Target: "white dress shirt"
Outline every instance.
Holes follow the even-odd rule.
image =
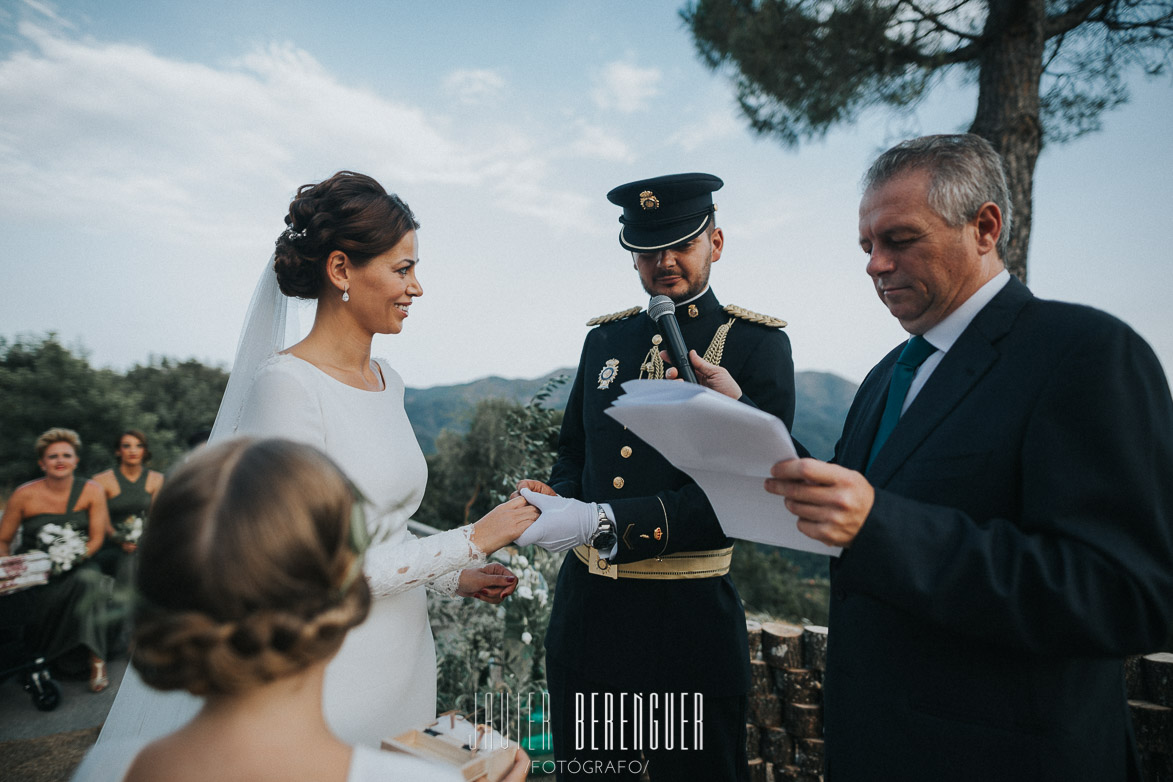
[[[917,370],[904,401],[901,416],[905,412],[946,354],[980,311],[986,306],[1009,281],[1010,277],[1009,272],[1003,269],[974,293],[954,311],[922,335],[937,351],[929,356]]]

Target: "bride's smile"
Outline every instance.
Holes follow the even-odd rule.
[[[416,276],[416,268],[419,262],[417,233],[413,230],[407,232],[399,242],[389,250],[375,257],[362,266],[350,266],[347,270],[349,299],[340,306],[342,312],[352,311],[361,326],[370,333],[395,334],[400,332],[414,298],[423,295],[423,290]]]

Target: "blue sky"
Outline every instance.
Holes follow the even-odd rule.
[[[57,331],[69,345],[84,346],[95,364],[123,369],[156,354],[229,365],[251,292],[296,186],[347,168],[371,174],[407,200],[421,220],[419,276],[425,291],[401,335],[377,338],[375,348],[416,388],[488,376],[529,377],[576,363],[588,317],[647,303],[627,254],[617,245],[618,211],[604,199],[613,186],[646,176],[687,171],[714,172],[727,183],[715,196],[728,243],[711,279],[720,299],[788,320],[797,369],[829,370],[855,381],[905,334],[874,296],[857,243],[858,179],[873,155],[905,136],[965,129],[973,115],[974,87],[948,82],[908,117],[877,112],[792,151],[750,134],[737,114],[729,79],[700,65],[674,2],[485,2],[193,3],[2,0],[0,21],[0,336]],[[1039,296],[1093,304],[1126,320],[1153,344],[1168,372],[1173,365],[1173,256],[1164,235],[1173,198],[1173,146],[1166,141],[1173,118],[1173,83],[1166,77],[1132,80],[1132,103],[1104,116],[1104,131],[1045,151],[1036,172],[1030,284]]]

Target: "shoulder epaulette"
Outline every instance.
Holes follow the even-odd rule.
[[[591,319],[585,324],[588,326],[593,326],[612,322],[624,319],[638,314],[643,311],[642,307],[636,306],[625,310],[609,314],[598,316]]]
[[[726,305],[723,309],[728,314],[750,322],[774,328],[783,328],[787,326],[787,322],[783,320],[770,316],[757,313],[746,309],[736,305]]]

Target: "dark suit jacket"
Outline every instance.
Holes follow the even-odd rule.
[[[566,556],[559,575],[546,645],[551,658],[594,679],[631,691],[705,692],[716,695],[740,695],[748,689],[749,667],[744,611],[730,577],[684,580],[611,579],[591,574],[572,552]],[[587,336],[561,429],[558,459],[548,483],[562,496],[611,504],[621,538],[616,563],[648,559],[664,553],[722,548],[729,544],[703,491],[691,479],[604,412],[621,393],[620,384],[636,378],[658,328],[645,311],[595,328]],[[793,367],[788,337],[780,330],[736,318],[728,333],[722,363],[740,383],[747,399],[791,425],[794,411]],[[703,355],[719,326],[730,321],[711,289],[697,301],[697,316],[689,316],[687,307],[677,307],[677,316],[686,345]],[[600,388],[599,375],[611,358],[619,361],[617,375],[607,388]]]
[[[831,629],[825,692],[825,727],[831,782],[990,780],[1120,781],[1135,776],[1133,741],[1124,691],[1121,656],[1155,650],[1167,639],[1173,610],[1173,407],[1164,373],[1149,346],[1124,323],[1088,307],[1039,300],[1013,278],[969,325],[908,409],[867,474],[876,491],[874,508],[853,544],[832,567]],[[835,459],[846,467],[863,471],[879,420],[898,347],[866,377],[850,410]]]

